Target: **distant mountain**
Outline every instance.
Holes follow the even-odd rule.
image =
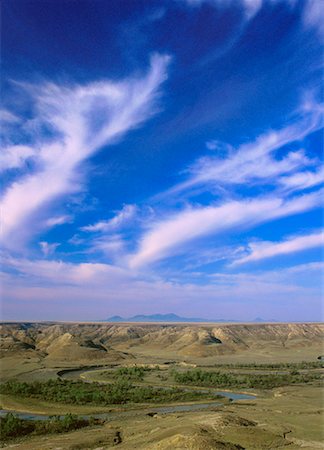
[[[278,322],[274,319],[267,320],[259,317],[255,318],[252,322],[265,323],[274,322]]]
[[[253,322],[265,323],[268,322],[276,322],[275,318],[271,320],[266,320],[262,318],[258,317],[253,320],[249,321],[241,321],[230,319],[217,319],[195,318],[188,318],[179,316],[173,313],[169,313],[167,314],[139,315],[136,315],[128,318],[124,318],[118,315],[110,317],[104,320],[106,322],[187,322],[196,323],[203,322],[226,323]]]
[[[113,316],[107,319],[106,321],[113,322],[120,322],[126,320],[121,317],[121,316],[116,315],[114,316]]]
[[[198,318],[184,318],[172,313],[167,314],[163,314],[143,315],[138,315],[128,318],[123,318],[119,316],[114,316],[107,319],[104,321],[111,322],[208,322],[208,319]]]

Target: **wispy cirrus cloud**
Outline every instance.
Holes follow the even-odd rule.
[[[80,231],[87,233],[91,233],[90,237],[80,240],[83,245],[86,241],[87,248],[85,251],[90,254],[97,253],[104,255],[111,261],[121,261],[126,253],[127,244],[127,240],[123,234],[133,228],[138,218],[137,214],[139,210],[138,206],[133,204],[125,204],[121,210],[117,211],[113,217],[108,220],[99,221],[93,224],[81,227]]]
[[[279,283],[283,281],[289,281],[289,285],[296,285],[301,279],[300,277],[309,277],[309,274],[317,272],[320,276],[324,268],[324,262],[315,261],[303,264],[297,264],[280,269],[265,270],[250,272],[226,273],[222,272],[209,274],[210,278],[215,279],[218,283],[227,285],[239,282],[245,280],[252,283],[256,281],[264,283],[273,283],[271,282]]]
[[[7,170],[21,168],[26,164],[27,160],[37,155],[37,151],[29,146],[25,145],[14,145],[12,146],[3,148],[0,154],[0,173]]]
[[[104,233],[91,239],[87,239],[80,242],[87,247],[82,251],[90,255],[99,254],[104,256],[106,262],[114,263],[117,266],[121,266],[125,265],[122,262],[126,253],[127,245],[127,239],[125,239],[125,236],[119,233]]]
[[[215,48],[206,55],[199,63],[202,66],[218,59],[225,55],[232,49],[242,36],[250,22],[262,7],[264,0],[174,0],[187,6],[191,9],[195,9],[198,10],[201,6],[208,5],[222,11],[229,11],[234,8],[237,11],[241,11],[241,15],[236,19],[238,20],[236,26],[232,28],[230,35],[225,40],[221,46]],[[214,26],[220,26],[216,21]],[[284,1],[288,0],[281,0]]]
[[[277,182],[286,189],[290,191],[298,190],[302,190],[316,186],[324,183],[324,168],[320,168],[319,170],[311,171],[305,171],[296,173],[291,175],[281,177]]]
[[[22,240],[32,231],[37,232],[37,226],[27,227],[27,222],[49,206],[50,202],[64,195],[79,192],[84,181],[79,169],[82,162],[88,158],[105,145],[114,142],[125,133],[138,126],[156,112],[161,83],[167,78],[166,69],[170,57],[156,54],[151,58],[150,68],[146,76],[141,77],[137,76],[120,82],[101,81],[82,86],[62,86],[51,83],[35,86],[22,84],[22,86],[35,103],[37,112],[36,121],[50,129],[53,136],[48,142],[38,141],[39,136],[36,132],[33,148],[38,150],[34,172],[24,176],[7,186],[1,200],[1,208],[4,213],[1,233],[7,244],[14,241],[10,238],[14,234]]]
[[[50,228],[68,223],[71,223],[73,220],[73,216],[69,215],[62,215],[60,216],[55,216],[50,218],[46,220],[45,225]]]
[[[129,257],[129,265],[134,268],[163,259],[174,254],[184,245],[195,239],[206,236],[218,234],[236,227],[243,228],[249,228],[261,223],[304,212],[321,205],[323,191],[319,191],[286,200],[279,197],[269,197],[238,201],[230,201],[219,206],[212,206],[191,208],[172,215],[157,222],[145,233],[140,240],[137,252]]]
[[[283,4],[292,9],[298,5],[298,0],[183,0],[189,7],[198,7],[204,4],[209,4],[218,8],[229,8],[234,6],[241,8],[247,21],[249,21],[265,6],[275,6],[279,4]],[[305,28],[310,29],[308,28],[315,29],[320,38],[324,38],[324,17],[323,6],[321,0],[305,0],[303,3],[303,7],[302,22]]]
[[[192,7],[196,7],[200,6],[205,3],[221,8],[225,8],[229,7],[238,6],[242,8],[247,19],[251,19],[259,11],[263,4],[264,0],[226,0],[228,1],[220,0],[182,0]]]
[[[306,0],[305,7],[303,16],[303,20],[306,27],[310,28],[314,28],[317,32],[321,39],[324,39],[324,10],[322,2],[317,0]]]
[[[169,190],[162,194],[162,196],[172,196],[194,188],[205,190],[214,186],[232,186],[246,184],[278,184],[279,177],[303,172],[306,169],[317,165],[318,161],[308,157],[302,149],[287,152],[278,159],[277,151],[296,142],[302,142],[305,137],[321,128],[323,124],[323,105],[313,101],[301,106],[291,124],[285,126],[280,129],[268,131],[258,136],[254,141],[243,144],[236,149],[222,143],[222,149],[228,148],[228,155],[205,157],[198,160],[188,168],[189,175],[186,180],[176,185]]]
[[[187,180],[178,184],[155,198],[159,200],[176,196],[187,198],[200,192],[212,192],[216,188],[220,188],[222,193],[217,205],[191,206],[175,213],[168,213],[148,227],[139,240],[137,251],[129,257],[130,267],[139,267],[172,256],[177,253],[193,240],[210,235],[216,235],[226,230],[251,228],[257,224],[308,211],[321,205],[321,190],[291,197],[292,192],[312,187],[318,188],[322,180],[320,171],[316,170],[320,160],[308,156],[303,149],[291,150],[291,145],[302,145],[305,138],[322,127],[323,106],[309,97],[306,103],[305,100],[291,117],[290,124],[264,133],[255,139],[236,148],[223,144],[219,147],[218,141],[212,141],[212,149],[226,154],[225,155],[201,158],[189,168]],[[235,189],[242,186],[261,186],[272,187],[266,196],[261,189],[254,189],[253,193],[240,194],[241,200],[233,200]]]
[[[56,249],[60,246],[60,243],[49,243],[45,241],[41,241],[39,244],[42,252],[43,253],[45,257],[47,257],[55,253]]]
[[[241,9],[247,21],[251,21],[261,9],[266,6],[276,6],[280,4],[284,5],[292,9],[298,4],[298,0],[183,0],[189,7],[198,7],[204,4],[208,4],[221,9],[231,8],[235,7]],[[320,27],[320,18],[322,14],[319,0],[305,0],[304,7],[303,21],[306,27]]]
[[[247,263],[275,257],[281,255],[285,255],[323,246],[324,242],[324,232],[317,232],[304,236],[292,237],[280,242],[272,242],[264,241],[249,243],[248,248],[249,254],[236,260],[232,264],[233,266]]]
[[[121,210],[117,212],[115,216],[108,220],[104,221],[100,221],[94,224],[81,227],[81,231],[92,232],[106,232],[118,229],[120,227],[131,220],[136,215],[137,209],[137,205],[125,205]]]
[[[29,278],[32,284],[37,280],[37,284],[49,283],[58,285],[74,284],[78,285],[80,283],[83,285],[90,282],[97,283],[107,281],[107,276],[115,277],[124,279],[127,274],[125,270],[119,268],[108,264],[94,263],[77,263],[65,262],[58,260],[46,260],[40,259],[32,260],[24,258],[15,258],[4,254],[2,260],[5,261],[7,267]],[[45,247],[52,245],[45,242]]]
[[[15,123],[20,122],[20,118],[16,115],[10,111],[2,108],[1,110],[0,108],[0,123]]]

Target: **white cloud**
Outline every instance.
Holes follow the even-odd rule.
[[[2,259],[8,269],[20,274],[20,279],[33,286],[39,286],[44,285],[50,288],[54,286],[70,286],[83,287],[88,286],[92,289],[111,288],[115,287],[131,293],[134,286],[144,286],[151,287],[147,291],[147,296],[156,293],[154,287],[159,286],[179,288],[179,293],[182,286],[186,290],[201,286],[203,290],[213,288],[209,285],[196,285],[189,283],[180,283],[163,281],[157,277],[142,279],[132,271],[109,264],[99,263],[74,263],[57,260],[32,260],[21,258],[16,258],[2,254]],[[245,281],[252,284],[257,281],[265,286],[273,281],[277,284],[283,282],[282,288],[296,284],[301,274],[307,275],[311,272],[323,272],[324,262],[312,262],[305,264],[300,264],[278,270],[269,270],[250,273],[246,272],[234,273],[215,273],[207,275],[211,279],[217,280],[217,285],[240,285]],[[14,276],[11,281],[18,282],[18,278]],[[229,300],[230,296],[224,293],[224,298]],[[163,300],[163,293],[157,296]]]
[[[82,286],[87,283],[91,283],[92,287],[98,283],[99,284],[108,281],[107,276],[116,277],[116,280],[119,280],[121,276],[125,277],[127,273],[122,269],[107,264],[93,263],[81,263],[77,264],[54,260],[38,260],[18,259],[11,257],[2,257],[8,268],[14,269],[19,273],[27,277],[33,284],[36,279],[39,284],[45,283],[60,285],[72,284]],[[44,242],[45,247],[51,244]]]
[[[129,267],[139,267],[172,255],[178,251],[180,247],[195,239],[213,234],[217,234],[235,227],[248,228],[260,223],[286,216],[307,211],[321,204],[321,190],[310,194],[294,198],[286,201],[279,197],[259,198],[253,200],[231,201],[220,206],[212,206],[188,209],[155,223],[141,238],[137,252],[129,257]]]
[[[278,275],[283,272],[285,274],[289,275],[300,274],[304,273],[305,274],[309,273],[310,271],[314,272],[318,271],[322,276],[324,272],[324,261],[319,261],[321,262],[313,262],[309,263],[301,264],[287,268],[283,271],[278,272]]]
[[[57,243],[51,243],[51,244],[45,241],[40,241],[39,244],[44,255],[46,257],[53,254],[58,246],[61,244]]]
[[[251,19],[259,10],[262,7],[264,0],[183,0],[190,6],[195,7],[200,6],[205,3],[210,3],[208,4],[214,5],[218,7],[223,8],[229,7],[235,5],[239,5],[243,10],[247,18],[247,19]]]
[[[8,110],[6,109],[0,109],[0,122],[5,123],[15,123],[20,122],[20,118]]]
[[[271,5],[284,4],[292,9],[298,4],[302,3],[303,10],[302,18],[305,28],[314,28],[317,32],[320,38],[324,38],[324,10],[322,0],[305,0],[301,3],[297,0],[183,0],[189,7],[198,7],[206,3],[219,8],[227,8],[235,6],[240,6],[245,16],[247,21],[251,20],[264,6]]]
[[[231,152],[233,151],[233,149],[230,145],[226,143],[216,139],[213,139],[206,142],[206,148],[209,150],[216,150],[218,154],[219,153],[227,155]]]
[[[303,150],[291,151],[280,159],[276,159],[276,151],[286,145],[303,140],[306,136],[322,127],[322,108],[317,103],[308,101],[307,105],[303,105],[298,118],[293,123],[278,130],[273,130],[260,135],[256,140],[243,144],[236,150],[232,150],[226,158],[212,157],[201,158],[189,168],[190,176],[187,180],[173,187],[164,194],[170,196],[200,186],[204,189],[208,186],[232,186],[249,183],[254,184],[277,184],[279,176],[286,175],[300,171],[304,171],[307,167],[316,165],[317,161],[307,157]]]
[[[324,168],[321,168],[317,171],[309,171],[299,172],[292,175],[281,177],[278,181],[278,183],[288,190],[301,190],[316,186],[324,183]]]
[[[131,220],[135,215],[137,211],[136,205],[125,205],[114,217],[109,220],[105,221],[100,221],[92,225],[88,225],[81,228],[82,231],[93,232],[105,232],[118,229],[120,227]]]
[[[250,243],[248,247],[250,254],[236,260],[232,265],[237,265],[260,260],[286,254],[294,253],[324,245],[324,232],[319,232],[304,236],[293,237],[281,242],[260,242]]]
[[[50,228],[56,226],[62,225],[66,223],[70,223],[73,221],[73,217],[70,215],[63,215],[61,216],[57,216],[47,219],[45,225]]]
[[[114,234],[110,235],[102,235],[93,239],[87,241],[88,246],[87,253],[92,254],[98,252],[103,254],[110,260],[114,260],[115,263],[118,259],[120,262],[123,258],[125,251],[125,247],[126,243],[122,235],[118,234]]]
[[[84,244],[86,242],[84,238],[81,238],[78,234],[74,234],[68,241],[69,244],[77,246]]]
[[[206,142],[206,148],[209,150],[216,150],[218,148],[218,144],[217,140],[211,140]]]
[[[235,6],[235,7],[239,6],[242,10],[247,20],[251,20],[261,9],[265,5],[274,5],[280,3],[284,3],[291,7],[294,7],[298,0],[182,0],[187,4],[192,7],[198,7],[206,3],[214,6],[220,8],[227,8]],[[307,0],[311,2],[313,0]]]
[[[252,18],[261,8],[263,4],[263,0],[242,0],[243,7],[245,8],[245,12],[248,18]]]
[[[164,197],[172,199],[177,193],[189,197],[203,191],[222,193],[222,200],[219,206],[210,206],[199,208],[190,208],[154,223],[140,240],[137,251],[129,257],[130,267],[138,267],[176,254],[193,239],[216,234],[235,227],[245,228],[273,219],[307,211],[321,204],[321,191],[316,191],[307,195],[299,195],[293,198],[289,198],[292,192],[319,185],[323,177],[322,169],[316,172],[315,168],[320,161],[308,157],[303,150],[285,151],[284,155],[277,156],[277,151],[290,144],[303,141],[305,137],[322,127],[322,119],[323,105],[317,103],[309,94],[291,118],[290,123],[278,130],[272,130],[260,135],[254,141],[243,144],[236,149],[215,140],[207,142],[208,148],[220,150],[224,155],[202,158],[190,168],[188,179],[156,197],[159,201]],[[251,187],[256,185],[276,187],[271,195],[265,196],[260,189],[254,191],[252,200],[247,197],[241,201],[232,201],[233,188],[240,185]]]
[[[304,10],[303,20],[306,27],[316,28],[315,29],[318,33],[318,34],[323,40],[324,36],[324,11],[323,2],[320,0],[306,0]]]
[[[157,111],[156,101],[159,94],[159,87],[166,78],[166,67],[170,57],[155,54],[151,59],[150,70],[146,76],[130,78],[124,81],[115,83],[103,81],[75,87],[59,86],[52,83],[41,86],[23,85],[36,102],[38,113],[37,120],[51,127],[57,134],[57,139],[47,144],[33,144],[38,147],[37,171],[13,182],[6,190],[1,201],[1,208],[3,212],[2,235],[6,242],[13,242],[12,235],[23,237],[29,227],[35,233],[37,226],[26,227],[27,221],[49,205],[52,200],[64,195],[79,191],[83,181],[79,169],[80,164],[103,146],[115,141],[128,131],[139,125]]]
[[[28,146],[22,145],[14,145],[2,149],[0,156],[0,172],[10,169],[20,168],[23,167],[28,159],[36,155],[36,150]]]
[[[321,260],[309,263],[296,265],[273,270],[258,271],[250,272],[228,273],[215,273],[210,275],[210,278],[214,280],[217,286],[226,288],[230,290],[237,291],[232,287],[238,287],[242,289],[242,293],[246,294],[246,288],[255,289],[254,295],[251,291],[252,296],[261,294],[263,298],[267,298],[272,306],[276,301],[276,294],[273,292],[285,291],[287,295],[287,300],[283,296],[284,303],[287,307],[289,296],[292,301],[295,295],[298,291],[298,286],[303,286],[306,296],[303,300],[303,304],[307,297],[306,290],[316,292],[318,306],[321,307],[321,282],[313,284],[315,277],[319,282],[323,276],[324,264]]]

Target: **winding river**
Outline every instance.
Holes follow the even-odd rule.
[[[93,417],[110,421],[122,417],[141,415],[168,414],[178,412],[185,412],[198,411],[214,407],[219,407],[224,406],[222,402],[217,401],[217,402],[182,404],[168,406],[150,407],[138,409],[135,408],[131,410],[123,411],[116,411],[91,415]],[[12,410],[0,409],[0,417],[4,417],[8,413],[12,413],[19,418],[27,420],[46,420],[50,418],[50,415],[21,412]],[[227,391],[215,391],[214,393],[215,397],[220,395],[229,399],[232,401],[243,400],[253,400],[257,396],[249,394],[229,392]],[[61,378],[68,379],[73,379],[78,378],[85,372],[94,370],[93,366],[92,368],[61,370],[58,374]],[[197,392],[198,388],[192,389],[185,387],[184,389],[187,391]],[[90,415],[77,415],[81,417],[90,419]],[[170,386],[161,386],[160,389],[168,389]],[[207,392],[211,390],[201,389],[198,392]],[[111,368],[111,367],[100,367],[101,370]]]

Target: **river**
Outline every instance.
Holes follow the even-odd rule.
[[[197,411],[209,408],[222,406],[224,404],[218,401],[217,402],[182,404],[168,406],[148,407],[144,409],[135,409],[124,411],[116,411],[91,415],[91,417],[99,418],[109,421],[121,417],[128,416],[132,416],[140,414],[169,414],[177,412],[188,412]],[[12,410],[0,409],[0,417],[4,417],[8,413],[12,413],[19,418],[27,420],[46,420],[50,418],[50,415],[40,414],[35,414],[27,412],[21,412]],[[214,391],[215,396],[222,396],[228,398],[232,401],[243,400],[250,400],[255,399],[255,395],[241,393],[237,393],[225,391]],[[78,378],[81,374],[94,369],[92,366],[91,370],[87,368],[79,369],[63,370],[58,373],[61,378],[70,379]],[[184,390],[188,391],[197,392],[198,388],[192,389],[185,387]],[[90,418],[90,415],[78,415],[79,417]],[[202,389],[198,392],[207,392],[211,390]],[[160,386],[161,389],[168,389],[168,386]],[[102,366],[100,369],[104,369]]]

